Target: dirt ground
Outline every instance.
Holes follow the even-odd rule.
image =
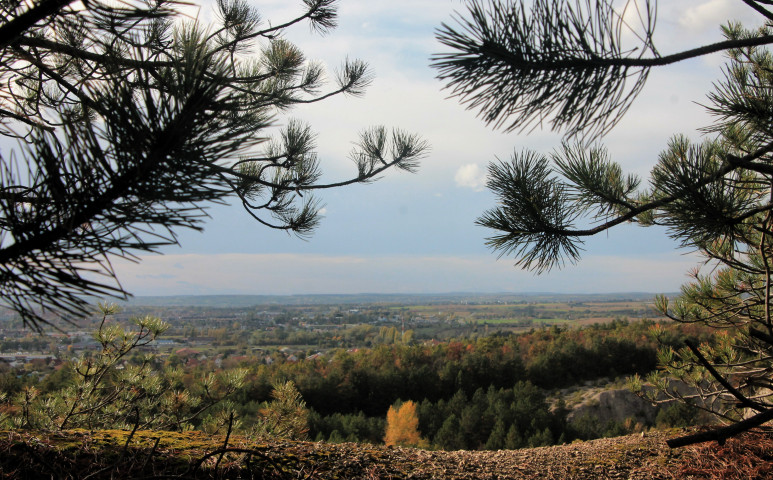
[[[346,443],[338,444],[266,440],[262,442],[236,437],[226,439],[197,432],[182,433],[105,431],[91,432],[81,430],[53,433],[10,431],[0,432],[0,479],[113,479],[117,478],[174,479],[351,479],[383,480],[392,479],[521,479],[526,480],[677,479],[748,480],[773,478],[773,436],[768,432],[746,434],[721,446],[714,442],[671,450],[665,443],[667,439],[686,434],[678,430],[661,431],[547,447],[505,451],[437,451]]]

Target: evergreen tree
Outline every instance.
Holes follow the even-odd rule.
[[[390,167],[414,171],[427,145],[413,135],[379,126],[365,131],[351,154],[357,169],[350,179],[324,184],[315,151],[315,136],[310,127],[289,119],[279,131],[279,117],[297,105],[320,101],[338,94],[361,95],[372,78],[365,62],[346,59],[329,87],[321,64],[307,61],[302,51],[282,37],[284,29],[307,21],[316,32],[327,33],[336,26],[336,0],[303,0],[304,11],[298,18],[266,23],[255,9],[242,0],[215,1],[217,24],[205,25],[180,10],[188,3],[171,0],[112,1],[78,1],[5,2],[0,9],[0,80],[4,86],[0,101],[0,135],[20,140],[20,147],[0,158],[0,295],[34,328],[46,322],[46,311],[79,316],[87,312],[89,297],[126,297],[111,265],[112,258],[130,258],[176,242],[179,228],[200,229],[207,205],[234,199],[260,224],[306,237],[318,223],[319,202],[311,194],[316,190],[372,181]]]
[[[437,432],[433,440],[434,444],[445,450],[460,450],[466,448],[466,443],[461,433],[459,419],[456,414],[452,414],[446,418],[441,427]]]
[[[546,427],[540,431],[538,431],[528,438],[528,443],[529,447],[535,448],[533,447],[548,446],[554,443],[552,434],[549,428]]]
[[[522,448],[526,445],[516,425],[512,424],[508,430],[505,440],[504,444],[505,448],[510,450]]]
[[[309,412],[301,395],[292,381],[274,383],[272,394],[272,400],[260,409],[258,421],[253,429],[252,435],[295,440],[307,440],[308,434]]]
[[[157,317],[146,316],[132,320],[137,330],[129,331],[109,320],[117,311],[116,306],[100,305],[103,319],[94,337],[100,345],[99,351],[86,354],[72,363],[72,373],[65,378],[61,388],[44,392],[34,386],[30,386],[12,396],[7,410],[15,413],[3,419],[6,427],[54,430],[78,428],[99,429],[151,429],[184,431],[199,425],[214,432],[233,422],[233,407],[226,400],[243,386],[246,370],[232,370],[204,375],[195,388],[184,388],[181,370],[155,368],[153,356],[141,356],[137,363],[128,362],[129,356],[153,341],[169,327]]]
[[[555,0],[466,0],[467,15],[457,14],[456,25],[443,24],[437,34],[437,40],[451,51],[433,55],[433,66],[454,97],[471,109],[476,109],[486,123],[506,131],[527,131],[547,123],[555,130],[564,130],[570,136],[580,136],[590,139],[597,138],[613,128],[640,92],[651,69],[717,52],[771,44],[773,36],[765,31],[664,56],[655,45],[654,36],[657,8],[657,0],[631,0],[616,4],[610,0],[587,0],[575,2]],[[767,21],[773,20],[769,0],[738,0],[757,11]]]
[[[485,450],[500,450],[505,446],[506,434],[505,426],[502,420],[498,419],[495,424],[484,447]]]
[[[693,345],[662,352],[663,375],[652,378],[662,390],[738,424],[670,445],[709,439],[720,439],[773,419],[773,385],[771,355],[773,348],[772,282],[773,146],[773,57],[765,46],[773,43],[773,12],[768,1],[741,0],[760,14],[767,25],[750,31],[734,23],[723,27],[726,41],[663,57],[654,44],[655,1],[627,2],[624,6],[639,14],[638,48],[625,47],[623,33],[633,25],[610,1],[564,2],[556,0],[535,0],[530,7],[518,0],[468,1],[469,18],[459,18],[461,29],[444,25],[437,37],[453,52],[436,56],[434,64],[455,95],[472,108],[479,108],[485,121],[508,130],[525,129],[549,117],[554,129],[562,129],[584,143],[566,143],[549,156],[527,151],[489,166],[489,188],[498,196],[500,206],[484,213],[477,223],[497,231],[487,244],[502,254],[516,256],[516,265],[541,272],[578,260],[583,239],[625,222],[665,226],[672,237],[703,255],[711,273],[694,272],[694,282],[684,287],[676,302],[660,297],[657,309],[676,321],[711,325],[728,332],[717,344]],[[649,187],[643,188],[639,177],[624,174],[602,146],[588,144],[613,128],[639,92],[651,68],[725,50],[731,60],[708,103],[716,122],[704,130],[715,137],[698,144],[675,136],[652,170]],[[670,377],[692,384],[697,394],[687,396],[668,386]]]

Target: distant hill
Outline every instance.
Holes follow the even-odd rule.
[[[642,292],[625,292],[619,293],[585,294],[528,293],[496,293],[492,294],[470,293],[426,294],[332,294],[310,295],[194,295],[172,296],[135,296],[125,303],[130,306],[188,306],[218,308],[242,308],[263,305],[313,305],[356,304],[398,304],[409,305],[420,304],[477,303],[487,304],[496,303],[545,302],[634,301],[646,301],[654,298],[655,294]]]

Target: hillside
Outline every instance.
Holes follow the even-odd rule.
[[[226,439],[197,432],[184,433],[136,432],[127,446],[128,432],[116,431],[89,432],[81,430],[52,434],[0,431],[0,476],[9,479],[63,478],[114,479],[117,474],[125,478],[187,478],[370,479],[563,479],[736,479],[770,478],[773,473],[773,440],[769,434],[748,434],[742,439],[731,440],[724,446],[709,444],[671,451],[664,442],[679,432],[656,432],[556,446],[508,451],[475,452],[469,451],[446,452],[344,443],[280,442],[258,443],[235,437],[228,441],[228,453],[217,463]]]

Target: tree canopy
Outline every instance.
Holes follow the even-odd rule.
[[[336,27],[336,0],[303,0],[303,13],[296,18],[270,23],[243,0],[217,0],[217,21],[207,25],[184,13],[185,2],[161,0],[123,0],[119,2],[44,0],[37,2],[10,1],[0,6],[0,83],[0,135],[17,140],[19,147],[2,155],[0,179],[0,294],[32,327],[41,327],[49,314],[83,315],[91,298],[127,296],[110,262],[118,257],[138,260],[137,255],[176,242],[179,228],[201,229],[208,205],[235,198],[256,222],[307,237],[318,223],[319,201],[311,194],[316,190],[370,182],[390,167],[414,172],[428,147],[417,135],[377,126],[364,130],[351,154],[356,170],[350,178],[331,183],[320,182],[321,170],[312,129],[297,120],[279,121],[296,105],[321,101],[336,95],[361,96],[373,77],[365,62],[346,59],[330,83],[321,64],[307,60],[302,51],[281,36],[287,28],[305,23],[322,35]]]
[[[663,350],[660,361],[666,371],[650,379],[672,398],[679,398],[738,425],[699,438],[724,441],[725,437],[773,419],[771,363],[773,348],[772,276],[773,152],[773,56],[767,46],[773,42],[773,12],[768,1],[740,0],[759,13],[765,25],[752,30],[730,22],[722,28],[727,40],[672,55],[661,55],[654,42],[656,2],[625,2],[620,9],[607,0],[568,2],[537,0],[528,8],[524,2],[507,0],[468,1],[469,17],[458,17],[459,27],[442,26],[437,38],[453,51],[435,56],[435,66],[455,96],[472,108],[478,108],[486,122],[512,131],[546,123],[567,133],[568,139],[549,156],[530,151],[516,152],[510,160],[490,164],[488,187],[496,194],[500,205],[483,213],[477,223],[496,231],[487,244],[503,255],[514,255],[517,266],[542,272],[579,260],[583,239],[626,222],[666,227],[670,236],[702,255],[707,268],[694,271],[694,282],[683,287],[682,295],[673,301],[661,296],[657,306],[661,313],[679,322],[706,324],[729,332],[723,341]],[[706,104],[715,121],[704,129],[707,138],[700,143],[675,135],[659,157],[646,184],[635,175],[626,175],[598,140],[616,124],[643,87],[650,68],[724,50],[730,59]],[[624,48],[622,31],[633,31],[639,43],[635,48]],[[626,9],[634,9],[640,21],[635,29],[626,18]]]

